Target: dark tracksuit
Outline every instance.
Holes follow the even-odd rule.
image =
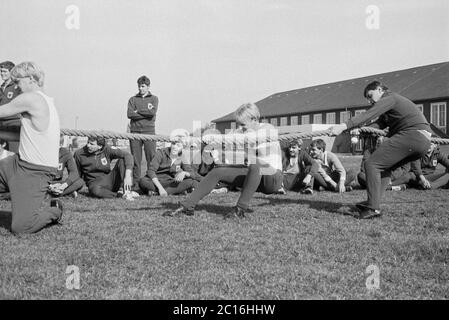
[[[362,125],[370,120],[380,117],[378,123],[379,128],[389,127],[388,136],[391,138],[382,143],[374,152],[365,163],[365,169],[367,181],[367,198],[366,207],[377,210],[380,209],[380,201],[390,181],[391,171],[406,163],[419,159],[426,153],[430,146],[430,138],[420,131],[426,131],[430,133],[430,127],[424,116],[412,101],[398,94],[390,92],[385,92],[379,101],[365,112],[347,121],[346,124],[348,128],[352,128]]]
[[[3,83],[0,87],[0,106],[4,105],[8,103],[21,93],[20,88],[12,81],[7,84]],[[21,125],[21,115],[17,114],[9,117],[2,118],[0,121],[0,131],[3,128],[8,131],[19,132]],[[9,150],[15,153],[19,153],[18,152],[19,141],[10,141],[8,144],[8,150]]]
[[[71,152],[66,148],[61,147],[59,150],[59,158],[58,171],[55,179],[50,184],[59,183],[67,183],[67,187],[60,196],[65,196],[81,189],[84,185],[84,181],[80,178],[76,164],[73,156]],[[63,173],[65,168],[67,169],[68,175],[67,179],[64,181],[62,181],[63,177]]]
[[[290,164],[290,158],[288,154],[288,149],[284,154],[285,156],[283,160],[283,185],[286,190],[293,190],[298,191],[303,188],[308,187],[313,188],[313,176],[318,172],[318,166],[317,162],[313,160],[309,154],[305,150],[300,150],[297,159],[299,173],[292,173],[288,172]],[[302,183],[307,174],[311,174],[312,178],[310,184],[306,186],[303,186]]]
[[[159,192],[152,180],[153,178],[157,178],[169,195],[179,194],[189,189],[194,188],[198,185],[198,181],[195,179],[195,175],[190,164],[185,161],[184,162],[181,156],[172,163],[170,156],[170,152],[171,148],[165,148],[157,151],[145,176],[141,178],[139,183],[141,190],[147,193],[150,191]],[[190,177],[187,177],[182,181],[178,183],[174,179],[177,173],[183,171],[190,173]]]
[[[131,154],[125,151],[107,146],[97,152],[92,154],[87,151],[87,145],[75,152],[74,156],[80,177],[85,181],[91,195],[100,198],[111,198],[116,197],[116,192],[122,187],[126,169],[132,169],[133,165],[133,158]],[[116,159],[119,159],[112,170],[111,169],[111,160]]]
[[[144,97],[139,93],[138,94],[130,98],[128,103],[127,116],[130,120],[130,132],[133,133],[146,134],[155,135],[155,123],[159,100],[157,96],[155,96],[150,93]],[[136,184],[141,176],[142,150],[142,145],[144,148],[147,164],[147,170],[149,170],[151,161],[156,153],[156,142],[152,141],[130,140],[130,145],[131,153],[134,157],[133,178]]]
[[[401,179],[403,183],[409,184],[411,186],[416,187],[420,187],[419,180],[420,182],[419,176],[422,175],[430,182],[432,189],[437,189],[448,185],[449,181],[449,162],[448,155],[440,153],[436,148],[429,157],[426,153],[421,159],[416,160],[411,163],[411,170]],[[437,165],[439,164],[443,165],[446,169],[446,171],[442,173],[435,173]]]
[[[243,186],[240,197],[237,203],[237,206],[243,209],[247,209],[249,207],[249,203],[252,196],[256,191],[261,181],[260,166],[259,164],[252,164],[248,166],[242,165],[220,165],[216,166],[202,179],[200,184],[182,204],[187,210],[193,210],[198,202],[212,191],[219,181],[223,181],[234,186],[236,184],[235,180],[244,178]]]

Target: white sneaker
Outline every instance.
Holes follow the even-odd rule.
[[[228,189],[225,187],[221,187],[223,188],[214,189],[209,193],[213,194],[223,194],[228,192]]]
[[[130,191],[126,191],[123,195],[122,198],[128,201],[134,201],[134,197],[133,197],[131,192]]]
[[[141,196],[136,192],[134,191],[129,191],[130,194],[132,198],[137,198]]]

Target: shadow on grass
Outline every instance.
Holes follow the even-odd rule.
[[[306,199],[302,198],[296,199],[272,197],[268,196],[262,197],[255,197],[262,200],[268,200],[270,203],[257,204],[256,206],[260,207],[271,206],[281,206],[287,204],[295,204],[306,205],[313,209],[320,211],[322,210],[330,213],[344,215],[352,215],[358,211],[355,206],[343,203],[338,203],[329,201],[314,199]]]
[[[0,211],[0,227],[3,228],[7,229],[9,231],[11,230],[12,216],[12,215],[11,211]]]

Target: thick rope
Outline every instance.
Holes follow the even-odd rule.
[[[169,136],[161,135],[153,135],[130,133],[119,133],[111,131],[82,130],[72,129],[61,129],[62,134],[70,136],[78,136],[99,138],[112,139],[126,139],[146,141],[152,141],[169,142],[173,140]],[[214,142],[229,144],[238,144],[243,142],[248,143],[255,143],[257,138],[252,138],[242,134],[240,135],[207,135],[200,137],[187,137],[188,141],[198,143],[203,142],[207,143]],[[328,130],[319,130],[321,131],[282,134],[276,137],[267,136],[265,141],[277,140],[281,142],[287,142],[298,139],[308,139],[323,136],[335,136]],[[371,127],[361,127],[358,130],[361,135],[368,134],[379,136],[386,136],[386,131]],[[449,144],[449,139],[437,138],[435,137],[430,140],[435,143],[442,145],[445,145]],[[256,142],[260,142],[259,138]]]

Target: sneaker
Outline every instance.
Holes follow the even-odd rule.
[[[140,197],[139,193],[138,193],[135,191],[129,191],[129,193],[132,198],[136,198]]]
[[[228,188],[224,187],[216,189],[214,189],[209,193],[213,194],[223,194],[228,192]]]
[[[75,191],[74,192],[73,191],[71,195],[73,199],[77,199],[78,197],[78,193],[79,192]]]
[[[386,190],[397,191],[405,191],[407,188],[405,184],[400,184],[402,185],[394,186],[389,186],[389,189]]]
[[[322,191],[326,191],[326,188],[322,186],[319,186],[319,191],[321,192]]]
[[[134,199],[129,192],[125,192],[125,194],[121,197],[124,199],[128,201],[134,201]]]
[[[376,210],[369,208],[367,208],[363,210],[359,213],[358,219],[370,219],[374,218],[379,217],[382,215],[380,210]]]
[[[167,211],[162,214],[162,216],[175,217],[177,217],[182,215],[193,216],[194,214],[194,210],[190,210],[181,205],[179,208],[173,211]]]
[[[52,199],[50,202],[50,207],[56,208],[60,209],[61,213],[59,217],[55,222],[55,223],[59,223],[61,221],[63,214],[64,210],[62,201],[59,199]]]
[[[124,196],[124,192],[123,188],[120,188],[117,192],[117,197],[120,198]]]
[[[353,191],[353,187],[349,185],[345,187],[345,191],[348,192],[349,192]]]
[[[284,187],[281,187],[281,188],[277,190],[276,194],[279,194],[286,195],[286,191],[285,191]]]
[[[150,191],[152,190],[148,191],[147,195],[151,197],[154,196],[158,195],[158,193],[154,191]]]
[[[309,194],[309,195],[313,194],[313,189],[311,187],[307,187],[305,188],[300,192],[303,194]]]

